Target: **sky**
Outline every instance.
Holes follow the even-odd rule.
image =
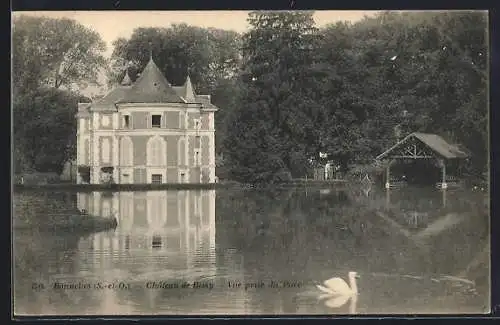
[[[168,27],[174,23],[184,23],[205,28],[210,27],[245,32],[249,27],[246,20],[248,11],[49,11],[27,12],[26,11],[21,14],[36,16],[42,16],[54,18],[69,18],[75,20],[99,33],[107,45],[107,50],[105,54],[108,58],[112,52],[112,42],[119,37],[130,37],[134,29],[140,27]],[[349,21],[354,22],[361,19],[366,15],[369,16],[375,14],[377,11],[332,11],[316,11],[314,14],[314,19],[318,27],[320,27],[340,21]]]

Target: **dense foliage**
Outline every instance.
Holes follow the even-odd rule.
[[[76,157],[76,135],[77,125],[75,117],[77,102],[84,102],[86,98],[65,90],[44,87],[27,93],[18,95],[14,100],[13,106],[14,134],[14,172],[25,172],[31,170],[60,173],[65,162]]]
[[[317,31],[313,27],[311,13],[260,12],[250,14],[251,30],[245,35],[243,53],[244,66],[240,72],[244,90],[232,118],[228,123],[227,146],[233,149],[227,153],[232,178],[248,182],[271,181],[274,175],[288,174],[294,177],[303,177],[310,158],[318,157],[319,152],[325,152],[344,169],[355,164],[369,163],[402,136],[415,131],[439,134],[452,143],[462,144],[472,152],[472,159],[468,169],[471,174],[480,175],[486,170],[488,136],[487,115],[487,15],[480,12],[446,12],[384,13],[364,19],[354,24],[338,23]]]
[[[316,104],[311,95],[311,90],[314,86],[314,79],[312,75],[313,57],[312,53],[315,29],[312,13],[286,13],[282,12],[270,13],[257,12],[249,14],[249,21],[253,29],[245,35],[242,48],[243,62],[240,77],[242,89],[238,103],[227,124],[226,148],[231,148],[226,154],[232,177],[237,180],[263,182],[285,180],[303,175],[307,166],[307,158],[317,149],[313,146],[317,141],[315,121],[317,110]]]
[[[75,115],[78,101],[82,102],[88,100],[72,90],[96,82],[99,70],[106,62],[102,54],[106,47],[98,34],[73,20],[65,19],[54,19],[21,15],[13,17],[12,48],[13,131],[13,139],[14,172],[19,173],[35,170],[43,172],[61,172],[65,162],[76,157],[76,124]]]
[[[42,17],[20,15],[13,18],[12,42],[13,80],[14,91],[23,91],[27,89],[33,89],[42,85],[47,85],[55,88],[76,86],[83,86],[87,83],[97,82],[99,68],[105,64],[105,59],[102,54],[106,47],[99,34],[70,19],[53,19]]]

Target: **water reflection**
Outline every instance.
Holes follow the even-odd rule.
[[[43,256],[41,261],[34,255],[19,261],[28,270],[27,263],[33,268],[26,275],[32,277],[37,273],[36,281],[43,281],[46,287],[58,284],[79,284],[79,290],[64,290],[57,287],[35,293],[37,308],[24,300],[29,296],[25,291],[18,299],[23,302],[16,305],[21,313],[31,313],[42,308],[44,314],[53,312],[54,300],[58,301],[67,300],[57,309],[58,314],[66,314],[83,313],[87,310],[93,314],[114,314],[139,312],[136,306],[140,305],[140,311],[154,312],[157,299],[164,300],[173,294],[164,290],[144,290],[149,282],[158,284],[167,281],[178,283],[185,281],[194,281],[203,277],[216,278],[215,233],[215,191],[152,191],[150,192],[124,192],[114,193],[98,192],[77,194],[76,207],[93,215],[114,216],[119,220],[116,231],[104,232],[81,236],[77,234],[51,234],[37,235],[34,239],[32,234],[16,234],[19,249],[23,249],[25,253],[39,246],[42,251],[54,252],[55,256]],[[96,283],[116,286],[113,290],[103,289],[95,290]],[[116,290],[121,283],[130,286],[134,290]],[[43,240],[32,246],[26,247],[26,241]],[[43,263],[45,258],[48,266],[40,269],[39,264]],[[82,300],[86,302],[79,311],[78,306]],[[93,288],[85,291],[87,285]]]
[[[423,191],[419,189],[386,190],[354,188],[346,190],[331,190],[217,191],[185,191],[105,192],[79,193],[69,201],[67,195],[16,194],[19,200],[29,202],[19,214],[25,219],[41,218],[60,205],[85,210],[91,214],[116,217],[119,225],[114,231],[91,234],[42,233],[38,231],[14,231],[15,311],[21,314],[306,314],[348,314],[481,312],[487,310],[489,295],[489,236],[488,212],[484,205],[484,197],[462,192]],[[335,277],[344,277],[354,269],[358,275],[358,295],[322,298],[317,284]],[[81,286],[100,284],[115,285],[112,289],[72,290],[60,288],[33,290],[32,281],[48,285],[69,283]],[[183,282],[196,283],[197,288],[181,286]],[[129,285],[128,289],[119,287],[121,283]]]
[[[184,252],[192,252],[200,249],[213,251],[215,247],[215,191],[152,191],[150,192],[122,192],[105,195],[100,192],[88,193],[79,193],[77,199],[78,209],[87,210],[91,214],[116,217],[119,225],[114,233],[99,233],[91,236],[86,240],[81,240],[80,245],[88,245],[93,251],[106,250],[118,256],[125,254],[143,253],[144,248],[150,250],[156,255],[162,253],[166,254]]]
[[[361,291],[357,301],[357,313],[434,313],[473,310],[486,310],[488,284],[483,282],[483,290],[476,302],[472,303],[477,296],[453,281],[441,278],[442,274],[458,274],[466,268],[488,242],[488,211],[482,205],[483,197],[475,197],[463,192],[449,192],[448,203],[444,208],[441,203],[442,193],[437,191],[425,193],[420,189],[409,189],[392,192],[393,200],[390,205],[386,205],[385,191],[376,193],[373,189],[368,195],[356,189],[350,191],[308,191],[306,196],[299,193],[246,193],[231,200],[234,204],[232,209],[244,210],[248,216],[247,222],[235,223],[233,241],[245,254],[245,270],[250,278],[298,278],[310,283],[293,299],[278,295],[271,300],[282,303],[282,307],[259,306],[261,311],[282,310],[287,313],[349,313],[349,309],[337,308],[322,308],[323,303],[318,303],[318,290],[311,282],[329,278],[337,274],[345,274],[352,269],[359,270]],[[414,211],[423,216],[415,227],[407,222],[408,211]],[[488,261],[482,258],[483,278],[489,268]],[[259,204],[262,200],[276,203],[272,205]],[[240,202],[247,202],[242,208]],[[263,292],[255,300],[261,299]]]
[[[152,191],[150,192],[121,192],[106,196],[101,193],[78,194],[78,208],[87,209],[92,213],[106,216],[112,214],[117,217],[119,226],[114,233],[99,233],[80,241],[81,250],[90,252],[94,259],[92,273],[102,278],[121,279],[139,290],[133,295],[129,295],[129,304],[141,304],[141,311],[146,310],[151,313],[157,312],[158,305],[167,305],[169,299],[187,294],[184,298],[189,300],[191,292],[185,289],[183,293],[178,290],[163,290],[150,288],[164,288],[166,284],[177,285],[185,281],[191,283],[202,277],[216,278],[215,245],[215,191]],[[112,292],[107,293],[106,303],[111,304]],[[108,305],[103,311],[114,309]]]

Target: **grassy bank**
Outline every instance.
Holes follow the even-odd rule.
[[[83,192],[100,191],[135,191],[158,190],[177,190],[200,189],[214,189],[217,185],[213,183],[185,184],[170,183],[168,184],[85,184],[63,183],[57,184],[15,184],[13,189],[17,191],[28,190],[63,190]]]
[[[134,191],[167,190],[196,190],[225,189],[256,189],[279,188],[314,187],[320,187],[341,186],[347,183],[342,180],[320,181],[300,179],[287,182],[263,184],[244,184],[236,182],[204,183],[178,183],[156,184],[78,184],[70,183],[48,184],[15,184],[13,189],[17,191],[32,190],[48,190],[52,189],[83,192],[90,191]]]

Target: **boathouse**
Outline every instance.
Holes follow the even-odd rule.
[[[385,187],[388,188],[394,187],[396,183],[403,181],[404,182],[429,185],[434,184],[439,188],[445,189],[452,185],[458,184],[463,165],[463,161],[469,157],[468,151],[460,145],[449,143],[440,136],[435,134],[421,133],[416,132],[410,134],[398,142],[393,146],[375,158],[378,164],[385,166],[386,170],[385,181]],[[394,171],[394,175],[390,174]]]

